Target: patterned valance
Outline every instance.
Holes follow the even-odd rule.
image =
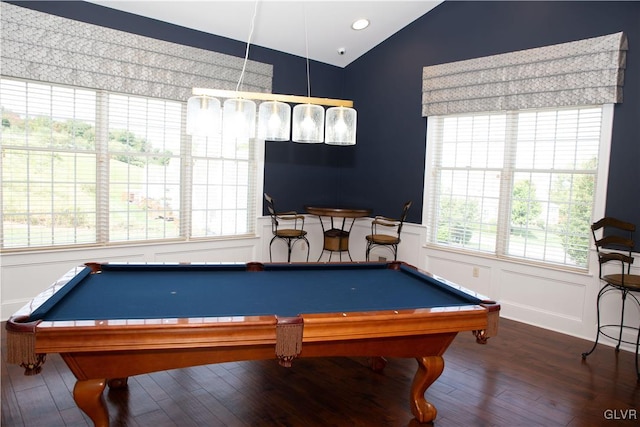
[[[2,2],[0,10],[2,76],[6,76],[137,95],[184,101],[190,96],[193,87],[235,90],[241,72],[244,59],[232,56],[164,41],[85,23],[40,12]],[[248,60],[241,90],[259,92],[271,92],[273,65]]]
[[[423,67],[422,116],[429,116],[462,113],[500,111],[521,109],[614,103],[622,102],[622,91],[627,45],[627,39],[623,32],[572,42],[449,63]]]

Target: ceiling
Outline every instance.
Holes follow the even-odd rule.
[[[410,0],[402,1],[385,0],[349,1],[327,0],[322,1],[304,0],[245,0],[225,1],[221,0],[199,1],[136,0],[132,1],[110,0],[88,0],[96,4],[241,41],[246,43],[250,33],[252,20],[255,11],[254,28],[250,43],[337,66],[344,67],[398,31],[435,7],[443,1]],[[351,30],[351,24],[358,18],[367,18],[370,22],[369,28],[359,31]]]

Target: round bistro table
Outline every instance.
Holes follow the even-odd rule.
[[[318,259],[319,262],[325,251],[329,252],[329,261],[331,261],[331,257],[334,252],[338,252],[340,261],[342,261],[342,253],[346,252],[350,260],[353,261],[349,251],[349,236],[356,219],[372,215],[372,209],[348,208],[305,206],[307,213],[319,216],[324,238],[322,251]]]

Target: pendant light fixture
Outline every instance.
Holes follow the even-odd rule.
[[[276,101],[265,101],[260,104],[258,116],[258,138],[265,140],[276,141],[289,141],[290,137],[291,123],[291,109],[290,105],[284,102]]]
[[[197,95],[189,98],[187,104],[187,117],[186,132],[190,135],[202,137],[213,137],[219,131],[221,123],[221,106],[220,101],[216,98],[205,95]]]
[[[325,143],[331,145],[356,145],[356,130],[357,114],[355,109],[346,107],[332,107],[327,109],[326,114],[326,120]]]
[[[255,137],[256,109],[256,104],[251,100],[239,98],[226,99],[223,105],[223,121],[222,125],[223,135],[223,140],[227,141],[231,140],[242,141]]]
[[[256,137],[264,140],[277,141],[292,141],[302,143],[326,143],[332,145],[354,145],[356,141],[356,112],[353,108],[353,101],[348,100],[324,98],[312,98],[310,94],[310,77],[306,11],[304,11],[307,87],[307,96],[277,94],[258,92],[240,92],[248,59],[249,49],[257,14],[258,0],[256,0],[242,70],[235,91],[215,89],[193,88],[192,94],[187,103],[187,135],[211,137],[222,134],[223,142],[238,142]],[[261,101],[258,109],[257,120],[258,129],[256,133],[256,105],[256,101]],[[332,107],[327,109],[325,122],[325,110],[323,106]],[[222,105],[219,98],[226,99]],[[295,104],[293,111],[289,104]]]
[[[324,140],[324,108],[321,106],[307,103],[294,106],[293,111],[293,128],[292,141],[302,143],[322,143]]]
[[[292,129],[293,127],[292,138],[293,142],[308,143],[320,143],[324,142],[324,109],[322,106],[306,103],[294,106],[293,110]],[[308,43],[306,11],[303,4],[303,12],[305,35],[306,66],[307,82],[307,95],[310,99],[310,75],[309,66]]]

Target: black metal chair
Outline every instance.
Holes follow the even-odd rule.
[[[272,262],[272,253],[271,248],[273,243],[276,239],[280,239],[286,242],[288,251],[287,262],[291,262],[291,254],[293,245],[300,240],[306,241],[307,253],[307,263],[309,258],[309,243],[306,237],[307,231],[304,230],[304,215],[300,215],[293,211],[279,213],[275,210],[273,198],[265,192],[264,196],[271,219],[272,225],[272,232],[273,236],[269,244],[270,260]]]
[[[597,296],[597,318],[598,328],[596,338],[592,348],[588,352],[582,353],[583,360],[595,350],[600,334],[617,341],[616,351],[619,351],[620,343],[635,344],[635,364],[638,381],[640,381],[640,372],[638,364],[638,350],[640,343],[640,328],[624,324],[625,308],[627,297],[631,297],[640,306],[640,302],[633,292],[640,292],[640,275],[630,273],[633,262],[632,252],[634,248],[633,234],[636,230],[636,225],[611,217],[606,217],[594,223],[591,227],[599,262],[599,276],[604,285],[600,290]],[[600,301],[603,296],[612,291],[617,291],[621,293],[622,302],[620,316],[620,325],[614,324],[601,325]],[[603,265],[610,262],[620,263],[619,273],[603,274]],[[624,340],[622,336],[625,329],[637,330],[638,334],[635,342]],[[615,337],[609,334],[612,327],[619,334]]]
[[[398,246],[401,241],[401,233],[408,211],[412,204],[412,201],[408,201],[404,204],[400,218],[396,219],[383,216],[376,216],[371,224],[371,234],[366,236],[367,243],[366,250],[366,260],[369,261],[371,248],[378,246],[384,246],[390,248],[393,254],[394,262],[397,258],[397,254]],[[382,231],[386,228],[386,232]]]

